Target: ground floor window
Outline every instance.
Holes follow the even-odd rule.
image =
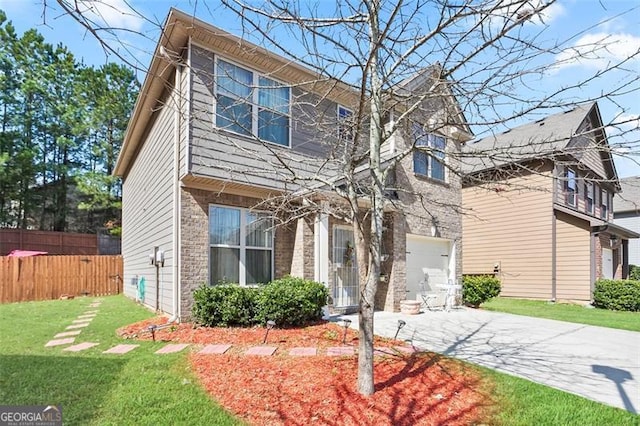
[[[246,209],[212,205],[209,208],[209,236],[210,252],[209,256],[210,284],[217,284],[222,282],[235,283],[246,285],[266,283],[273,279],[273,220],[268,213],[251,211]]]

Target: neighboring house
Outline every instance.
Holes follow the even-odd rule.
[[[115,171],[123,180],[123,222],[122,251],[124,260],[125,294],[141,299],[144,304],[184,319],[190,317],[195,288],[223,281],[251,285],[289,274],[324,282],[330,289],[333,310],[347,310],[357,306],[359,291],[352,229],[322,208],[316,215],[291,219],[292,213],[274,213],[283,195],[304,191],[304,185],[292,176],[319,173],[331,181],[336,153],[325,128],[338,139],[349,133],[343,123],[351,114],[350,105],[356,105],[359,93],[345,84],[319,77],[310,70],[179,11],[171,9],[133,113]],[[397,163],[389,185],[397,200],[385,208],[383,273],[376,299],[376,308],[396,311],[402,298],[416,299],[423,268],[427,268],[432,286],[461,277],[461,178],[449,170],[457,167],[455,155],[472,136],[466,125],[440,126],[436,132],[425,132],[425,124],[412,133],[418,144],[435,149],[429,152],[419,151]],[[427,70],[399,84],[398,91],[418,91],[434,86],[434,75]],[[439,100],[452,113],[426,108],[423,123],[435,123],[434,114],[465,121],[450,95]],[[408,145],[408,136],[398,133],[383,147],[387,160]],[[321,206],[335,202],[329,193],[315,197],[307,203]]]
[[[597,104],[589,103],[469,144],[465,149],[469,157],[462,166],[466,172],[463,184],[463,237],[464,241],[463,274],[495,274],[502,280],[502,296],[536,299],[588,301],[592,299],[593,284],[599,278],[621,278],[627,270],[626,248],[628,240],[639,237],[637,233],[613,223],[612,204],[620,186]]]
[[[621,192],[615,200],[613,207],[614,217],[614,222],[618,225],[629,229],[640,234],[640,176],[636,176],[622,179],[620,179]],[[628,264],[633,265],[640,266],[640,239],[629,240],[627,247],[623,246],[623,250],[628,250]]]

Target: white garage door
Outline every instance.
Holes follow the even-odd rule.
[[[604,248],[602,250],[602,272],[603,278],[608,279],[613,279],[613,250]]]
[[[437,238],[432,238],[411,234],[407,234],[407,241],[406,267],[407,275],[407,299],[421,300],[419,296],[420,289],[419,282],[424,279],[423,268],[426,268],[428,281],[431,291],[437,291],[436,285],[447,283],[449,277],[450,269],[449,264],[454,265],[453,259],[449,258],[454,255],[451,251],[452,244],[449,240]]]

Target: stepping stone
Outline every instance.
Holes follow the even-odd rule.
[[[298,348],[293,348],[289,351],[289,355],[294,356],[313,356],[317,355],[317,348],[313,347],[296,347]]]
[[[80,324],[73,324],[67,327],[66,326],[66,330],[70,330],[75,329],[87,327],[90,324],[88,323],[84,323]]]
[[[343,346],[339,347],[331,347],[327,348],[327,355],[330,356],[345,356],[354,355],[355,353],[355,348],[351,347]]]
[[[93,343],[86,342],[75,345],[62,349],[65,351],[77,352],[85,350],[95,346],[99,345],[99,343]]]
[[[216,345],[208,345],[198,352],[198,354],[223,354],[233,345],[227,344],[218,344]]]
[[[72,324],[75,324],[88,323],[92,321],[92,318],[88,319],[82,319],[74,320],[73,319]]]
[[[93,310],[91,311],[85,311],[84,315],[93,315],[95,316],[98,312],[98,310]]]
[[[394,355],[397,355],[397,350],[396,352],[393,348],[385,347],[377,347],[379,348],[374,348],[374,356]]]
[[[65,345],[73,343],[76,339],[74,337],[70,337],[68,338],[51,340],[45,344],[45,347],[50,347],[54,346]]]
[[[89,305],[88,306],[88,307],[95,308],[99,307],[100,305],[100,303],[93,303]]]
[[[76,336],[80,334],[82,330],[73,330],[75,331],[71,331],[59,333],[54,336],[55,339],[73,336]]]
[[[245,351],[245,355],[271,356],[276,351],[277,347],[271,346],[254,346],[256,347],[252,347]]]
[[[137,344],[119,344],[105,351],[103,351],[103,354],[124,354],[131,351],[135,349],[140,345]]]
[[[168,344],[154,353],[156,354],[166,354],[179,352],[186,348],[189,344]]]
[[[80,315],[79,314],[78,319],[92,319],[96,317],[96,314],[86,314],[84,315]]]
[[[417,352],[417,349],[413,348],[415,347],[401,346],[394,346],[393,349],[395,349],[397,351],[410,354]]]

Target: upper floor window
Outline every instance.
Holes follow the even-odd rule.
[[[432,178],[441,181],[445,181],[445,152],[446,142],[444,137],[431,133],[427,133],[420,126],[416,125],[413,128],[413,134],[416,141],[415,145],[417,149],[414,151],[413,158],[414,173]],[[429,148],[424,150],[419,148]]]
[[[593,182],[585,182],[585,208],[587,213],[593,214],[594,210],[594,186]]]
[[[239,134],[256,136],[262,140],[286,146],[290,145],[290,88],[276,81],[223,60],[218,60],[216,66],[216,126]]]
[[[604,189],[601,190],[600,203],[601,201],[600,210],[600,217],[603,219],[607,220],[610,206],[609,193]]]
[[[565,203],[572,206],[576,206],[577,202],[576,196],[577,192],[577,181],[575,172],[571,169],[567,169],[566,173],[565,186]]]
[[[209,237],[210,255],[209,264],[211,285],[223,282],[245,284],[267,283],[272,280],[273,248],[273,220],[268,213],[255,212],[244,209],[211,205],[209,209]]]
[[[352,119],[353,115],[352,111],[342,106],[338,105],[337,109],[338,131],[338,135],[341,140],[353,140],[354,136]]]

